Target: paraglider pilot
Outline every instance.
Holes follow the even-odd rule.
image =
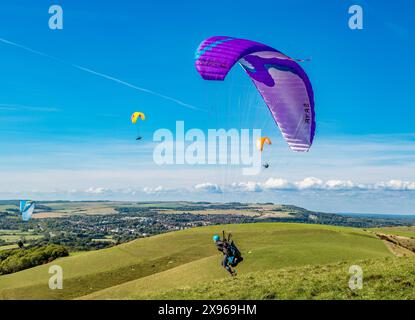
[[[243,258],[240,251],[236,246],[234,242],[231,238],[232,235],[229,233],[227,238],[225,237],[225,233],[223,230],[223,237],[222,241],[218,235],[214,235],[213,238],[215,244],[218,250],[223,253],[224,257],[222,261],[222,265],[232,276],[236,276],[236,270],[231,268],[236,267],[239,263],[243,261]]]
[[[233,271],[230,265],[229,266],[229,261],[231,257],[231,254],[229,249],[229,245],[226,240],[222,241],[218,235],[214,235],[213,238],[215,244],[218,250],[218,251],[222,252],[224,256],[223,255],[222,265],[232,276],[235,274],[234,269]]]

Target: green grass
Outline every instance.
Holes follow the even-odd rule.
[[[257,223],[249,224],[203,227],[168,233],[148,238],[140,239],[111,248],[71,256],[56,260],[52,263],[9,275],[0,276],[0,298],[9,299],[70,299],[84,297],[102,299],[127,299],[144,298],[150,294],[155,294],[176,288],[229,277],[226,272],[220,265],[221,255],[212,244],[212,234],[221,232],[223,228],[234,233],[235,240],[245,256],[245,260],[238,269],[240,275],[284,268],[333,263],[343,261],[351,261],[389,257],[392,255],[380,240],[373,235],[356,228],[351,228],[316,225],[281,223]],[[50,275],[47,270],[53,264],[61,265],[64,273],[64,290],[49,290],[47,285]]]
[[[16,244],[10,244],[12,245],[8,245],[0,246],[0,251],[5,250],[13,249],[18,248],[18,245]]]
[[[10,204],[8,205],[4,205],[0,204],[0,211],[5,211],[9,209],[18,209],[19,207],[15,205]]]
[[[0,235],[9,234],[13,234],[21,232],[20,230],[14,230],[0,229]]]
[[[7,233],[3,233],[0,235],[0,239],[10,243],[16,242],[23,238],[27,240],[35,240],[39,239],[43,237],[42,235],[35,235],[29,232],[11,232],[13,233],[5,234]]]
[[[154,208],[160,207],[167,208],[172,208],[172,209],[184,206],[189,205],[189,203],[183,202],[161,202],[159,203],[141,203],[138,205],[139,207]]]
[[[0,235],[0,240],[2,240],[9,243],[14,242],[16,242],[23,237],[16,235],[2,235],[1,237]]]
[[[72,251],[68,254],[70,254],[70,256],[74,256],[84,254],[89,252],[85,251]]]
[[[167,291],[148,294],[139,298],[152,299],[174,299],[178,300],[195,299],[233,299],[237,300],[252,299],[291,299],[322,299],[326,300],[355,299],[362,299],[367,300],[372,299],[395,300],[415,299],[415,272],[414,268],[415,258],[387,258],[354,262],[363,269],[363,285],[361,289],[350,290],[348,283],[350,279],[349,269],[350,263],[344,262],[333,264],[292,268],[262,272],[253,272],[225,280],[219,280],[203,283],[193,286],[187,286]]]
[[[113,239],[105,238],[95,238],[97,239],[92,239],[93,242],[99,242],[113,243],[117,242]]]

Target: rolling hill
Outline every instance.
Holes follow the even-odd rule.
[[[294,267],[277,270],[270,270],[263,272],[251,272],[230,280],[224,279],[200,283],[193,286],[185,286],[169,290],[149,293],[141,298],[158,300],[215,299],[245,300],[282,299],[292,300],[297,299],[320,299],[329,300],[350,299],[401,300],[415,299],[415,275],[414,268],[415,258],[389,258],[374,259],[354,262],[363,269],[363,285],[361,289],[350,290],[349,285],[350,276],[349,272],[350,262],[341,262],[332,264],[312,266]]]
[[[52,263],[4,276],[0,276],[0,298],[5,299],[139,299],[157,295],[169,290],[202,284],[208,281],[224,279],[230,276],[220,266],[221,255],[214,247],[211,238],[214,233],[221,233],[222,229],[233,232],[235,240],[245,256],[245,260],[238,269],[241,278],[253,272],[259,273],[287,268],[327,264],[345,261],[391,257],[391,253],[379,239],[375,236],[360,229],[353,228],[287,223],[257,223],[249,224],[202,227],[167,233],[134,241],[107,249],[84,253],[56,260]],[[64,286],[62,290],[52,290],[48,289],[49,267],[56,264],[63,268]]]

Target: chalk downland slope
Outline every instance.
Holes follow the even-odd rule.
[[[245,258],[244,262],[238,267],[239,274],[238,279],[249,277],[248,273],[255,272],[259,275],[284,268],[321,265],[346,261],[351,262],[360,260],[392,257],[392,254],[376,236],[360,229],[319,225],[286,223],[257,223],[249,224],[203,227],[168,233],[138,240],[107,249],[84,253],[56,260],[51,263],[9,275],[0,276],[0,299],[138,299],[157,296],[179,288],[193,287],[211,281],[225,279],[230,277],[220,265],[221,255],[212,244],[212,235],[216,233],[220,234],[222,230],[231,231]],[[50,265],[62,266],[64,281],[62,290],[50,290],[47,285],[51,275],[48,272]]]
[[[415,257],[409,258],[387,258],[353,262],[362,268],[363,272],[362,288],[351,290],[349,283],[352,277],[349,273],[350,263],[346,262],[324,265],[300,267],[249,273],[227,280],[216,280],[156,293],[152,293],[140,298],[161,300],[168,299],[175,300],[196,299],[260,299],[313,299],[336,300],[342,299],[353,300],[368,300],[372,299],[397,300],[415,300]],[[353,284],[357,283],[352,279]]]
[[[275,270],[287,267],[324,264],[342,261],[352,261],[371,258],[380,258],[392,256],[382,242],[375,237],[358,229],[317,225],[295,224],[266,223],[262,224],[238,225],[225,226],[226,230],[231,230],[235,235],[235,240],[245,256],[244,262],[237,268],[240,275],[256,271]],[[165,271],[96,292],[81,298],[86,299],[145,299],[148,295],[157,294],[172,288],[187,287],[217,279],[226,279],[230,277],[224,269],[220,267],[221,254],[213,248],[213,255],[187,263]],[[207,231],[208,238],[207,247],[211,246],[211,234],[219,233],[223,226],[200,228],[185,231],[190,233]]]

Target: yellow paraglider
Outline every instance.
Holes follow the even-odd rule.
[[[273,144],[272,143],[271,140],[267,137],[262,137],[257,140],[257,146],[258,150],[263,151],[264,144],[267,143],[269,145]]]
[[[141,112],[134,112],[131,117],[131,122],[134,124],[136,124],[139,117],[143,122],[145,119],[145,114]]]
[[[141,112],[134,112],[131,117],[131,121],[133,124],[137,124],[138,119],[141,119],[143,122],[145,119],[145,114]],[[136,140],[141,140],[142,138],[140,134],[140,127],[138,124],[137,129],[137,136]]]

